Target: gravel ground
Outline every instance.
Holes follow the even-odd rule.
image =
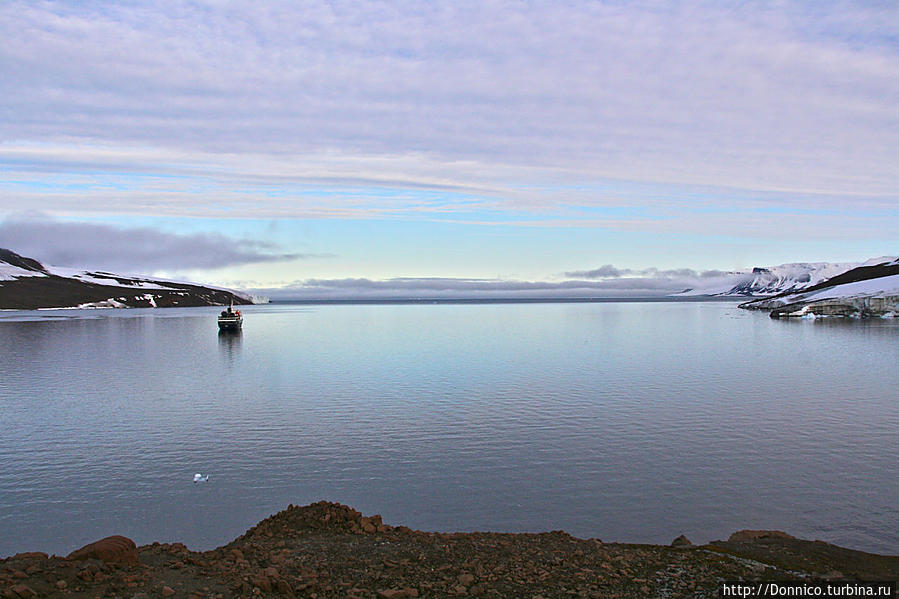
[[[443,597],[579,598],[716,597],[721,580],[896,580],[899,576],[899,557],[873,555],[770,531],[743,531],[726,540],[703,546],[683,544],[676,547],[624,544],[578,539],[560,531],[537,534],[470,533],[428,533],[383,524],[379,516],[366,517],[347,506],[323,502],[303,507],[291,507],[265,520],[228,545],[209,552],[191,552],[180,544],[155,544],[139,547],[123,537],[102,540],[64,558],[36,553],[19,555],[0,561],[0,598],[23,599],[34,597],[120,597],[124,599],[177,598],[286,597],[380,599]]]

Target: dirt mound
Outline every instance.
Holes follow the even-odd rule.
[[[107,563],[138,564],[139,560],[136,545],[131,539],[123,536],[110,536],[87,545],[69,554],[66,559],[73,560],[79,560],[96,559]]]

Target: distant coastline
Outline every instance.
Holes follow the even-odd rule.
[[[268,303],[293,305],[302,304],[316,305],[339,304],[529,304],[552,303],[693,303],[708,302],[731,303],[745,301],[746,297],[718,296],[649,296],[645,297],[580,297],[558,298],[417,298],[361,298],[309,299],[273,299]]]

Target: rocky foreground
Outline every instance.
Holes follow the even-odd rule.
[[[10,599],[38,597],[120,597],[128,599],[175,598],[283,597],[396,599],[422,597],[523,597],[528,599],[566,597],[717,597],[718,583],[724,580],[791,580],[810,579],[896,580],[899,576],[899,556],[882,556],[845,549],[818,541],[804,541],[776,531],[740,531],[727,540],[696,547],[682,536],[669,546],[637,545],[578,539],[560,531],[537,534],[466,533],[429,533],[385,525],[379,516],[366,517],[349,507],[322,501],[306,507],[291,507],[265,520],[228,545],[208,552],[191,552],[181,543],[138,546],[125,537],[109,537],[78,550],[65,558],[38,553],[23,553],[0,561],[0,596]]]

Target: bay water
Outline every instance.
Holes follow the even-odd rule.
[[[106,535],[123,534],[139,543],[179,541],[198,551],[225,544],[265,517],[288,506],[326,499],[347,504],[368,515],[379,513],[387,523],[434,531],[566,531],[579,537],[626,542],[666,543],[683,533],[696,543],[725,537],[742,528],[782,529],[796,536],[882,553],[899,554],[899,321],[777,321],[727,302],[558,303],[276,304],[246,307],[243,333],[220,336],[215,321],[219,308],[0,312],[0,558],[23,550],[63,554]],[[209,474],[209,482],[193,484],[194,473]]]

